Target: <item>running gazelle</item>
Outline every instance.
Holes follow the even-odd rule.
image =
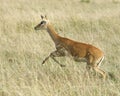
[[[107,78],[106,77],[106,73],[101,69],[100,70],[100,65],[104,58],[104,53],[99,49],[92,45],[88,44],[75,41],[68,38],[66,38],[59,36],[50,22],[47,18],[46,16],[41,16],[41,20],[42,19],[40,23],[36,26],[35,27],[34,29],[37,30],[46,30],[48,32],[52,39],[55,44],[56,49],[55,51],[50,53],[50,55],[43,60],[42,64],[44,64],[49,58],[50,57],[62,67],[66,65],[64,65],[60,64],[55,58],[55,57],[59,57],[66,56],[68,54],[72,56],[75,61],[81,61],[83,58],[84,60],[87,64],[86,69],[89,70],[92,68],[94,70],[102,75],[103,79]]]

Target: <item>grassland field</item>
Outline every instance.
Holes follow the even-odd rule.
[[[0,96],[120,96],[120,0],[89,0],[85,2],[82,0],[0,0]],[[43,59],[47,56],[53,51],[55,50],[55,46],[52,40],[49,35],[46,31],[35,31],[34,28],[41,20],[40,15],[47,15],[47,16],[55,28],[57,32],[60,36],[66,37],[77,41],[91,44],[99,48],[103,51],[105,55],[105,59],[101,65],[101,68],[107,72],[108,77],[104,82],[99,75],[95,76],[94,75],[90,78],[86,78],[84,75],[86,64],[73,61],[70,57],[61,58],[57,58],[61,63],[66,65],[66,67],[62,68],[51,59],[50,59],[42,66],[41,64]],[[93,74],[95,72],[90,72]]]

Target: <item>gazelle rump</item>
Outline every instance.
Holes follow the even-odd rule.
[[[47,30],[47,31],[51,37],[55,44],[56,49],[55,51],[50,53],[50,55],[43,60],[42,64],[44,64],[49,58],[50,57],[62,67],[66,65],[61,64],[57,61],[55,57],[60,57],[68,55],[71,55],[75,61],[81,61],[83,58],[84,60],[87,64],[86,69],[89,71],[91,68],[97,72],[101,74],[104,79],[106,78],[106,74],[101,68],[100,70],[100,65],[104,58],[104,53],[99,49],[92,45],[84,43],[79,42],[66,38],[62,37],[58,35],[53,27],[49,21],[46,16],[41,16],[42,21],[33,29],[38,30]]]

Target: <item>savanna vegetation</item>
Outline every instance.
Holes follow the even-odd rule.
[[[120,36],[120,0],[59,0],[0,0],[0,96],[120,96]],[[105,58],[102,64],[101,63],[101,68],[106,71],[108,75],[107,80],[103,81],[98,74],[95,77],[94,72],[91,72],[92,76],[89,78],[85,77],[84,73],[86,68],[86,64],[73,61],[70,57],[61,58],[57,58],[60,62],[66,65],[66,67],[61,67],[50,58],[43,66],[41,64],[45,57],[49,55],[49,53],[55,50],[55,47],[53,42],[49,35],[46,31],[35,31],[34,28],[40,21],[40,15],[47,15],[47,16],[55,28],[57,32],[60,36],[66,37],[77,41],[91,44],[103,50],[104,54],[105,54]]]

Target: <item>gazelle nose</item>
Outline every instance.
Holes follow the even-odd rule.
[[[35,30],[38,28],[34,27],[34,31]]]

